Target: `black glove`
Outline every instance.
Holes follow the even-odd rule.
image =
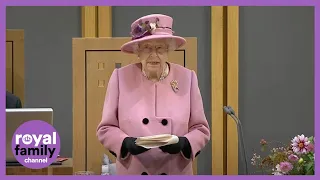
[[[186,158],[190,158],[191,156],[191,146],[189,140],[185,137],[179,137],[179,142],[175,144],[168,145],[160,147],[159,148],[164,152],[171,154],[176,154],[182,152],[183,154]]]
[[[140,146],[138,146],[135,144],[135,140],[138,138],[129,137],[126,137],[123,141],[121,149],[121,157],[124,158],[127,154],[128,152],[133,155],[137,155],[142,153],[148,151],[149,149],[144,148]]]

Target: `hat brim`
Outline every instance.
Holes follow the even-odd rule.
[[[152,36],[147,36],[140,39],[137,39],[126,43],[122,45],[121,50],[122,51],[126,53],[134,53],[134,46],[138,43],[140,43],[144,41],[151,40],[169,39],[170,39],[174,40],[174,44],[171,44],[168,46],[173,47],[169,50],[175,50],[179,48],[185,44],[186,43],[186,39],[182,38],[184,37],[169,35],[150,35]]]

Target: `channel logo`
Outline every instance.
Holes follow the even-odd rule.
[[[25,123],[19,126],[19,127],[15,132],[12,139],[12,151],[17,161],[24,166],[31,169],[39,169],[44,168],[50,166],[54,162],[55,162],[60,152],[60,139],[59,135],[53,126],[44,121],[38,120],[33,120]]]

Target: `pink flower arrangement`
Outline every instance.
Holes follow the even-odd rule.
[[[255,152],[251,160],[251,164],[259,169],[264,173],[275,175],[314,175],[314,162],[315,156],[314,145],[315,137],[307,137],[302,134],[294,137],[291,141],[291,143],[287,145],[283,145],[276,147],[272,148],[270,146],[273,142],[268,142],[263,139],[260,142],[262,152],[266,152],[267,148],[271,149],[269,154],[263,157]]]

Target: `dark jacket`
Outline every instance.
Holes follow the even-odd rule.
[[[7,91],[6,92],[6,108],[22,108],[22,104],[20,98]]]

